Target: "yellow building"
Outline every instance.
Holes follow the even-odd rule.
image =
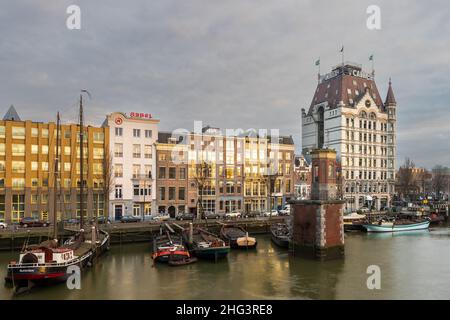
[[[52,221],[53,201],[54,162],[56,151],[56,123],[52,122],[47,123],[33,122],[29,120],[22,121],[12,105],[0,123],[0,221],[11,222],[18,222],[21,218],[33,216],[45,220]],[[61,126],[60,139],[60,165],[58,169],[58,183],[57,204],[58,218],[63,219],[80,216],[80,169],[79,126],[75,124]],[[85,207],[84,205],[85,216],[91,217],[105,214],[105,190],[109,187],[104,184],[107,173],[104,169],[108,147],[109,128],[95,127],[85,127],[84,165]]]

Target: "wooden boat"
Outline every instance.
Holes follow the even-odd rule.
[[[196,262],[199,260],[195,257],[185,257],[185,258],[178,260],[173,260],[169,259],[168,264],[171,266],[181,266],[191,264]]]
[[[444,223],[445,221],[445,217],[444,215],[440,215],[436,213],[431,213],[429,217],[430,221],[430,225],[440,225]]]
[[[392,222],[385,222],[381,221],[377,223],[373,224],[363,224],[364,229],[368,232],[389,232],[410,231],[428,229],[431,222],[427,219],[425,220],[396,220]]]
[[[233,248],[255,248],[257,244],[256,238],[250,237],[246,231],[242,227],[236,226],[230,226],[224,225],[221,229],[220,234],[222,239],[228,243]]]
[[[352,213],[347,215],[344,215],[343,217],[344,231],[360,231],[364,230],[363,225],[367,223],[366,219],[366,215],[362,215],[355,212]]]
[[[189,249],[196,257],[204,259],[212,259],[216,260],[227,256],[230,250],[230,246],[226,244],[224,240],[221,239],[216,235],[208,231],[201,228],[194,228],[191,236],[189,230],[184,230],[183,235],[184,239]]]
[[[275,224],[270,227],[271,235],[271,240],[277,245],[281,247],[287,248],[289,247],[290,237],[290,231],[288,225],[284,223],[278,223],[276,224]]]
[[[191,257],[188,251],[185,247],[182,242],[182,237],[178,235],[172,234],[172,235],[168,232],[165,234],[159,235],[153,239],[153,252],[152,257],[155,262],[166,263],[170,261],[174,261],[183,260]]]

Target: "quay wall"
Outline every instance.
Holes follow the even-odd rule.
[[[165,223],[147,223],[117,223],[106,225],[101,225],[100,228],[106,231],[110,234],[110,242],[112,245],[141,242],[151,242],[154,235],[158,234]],[[36,244],[48,239],[51,235],[51,227],[49,228],[32,228],[26,229],[4,230],[0,231],[0,251],[9,251],[20,250],[27,241],[31,244]],[[279,223],[285,221],[286,217],[272,217],[265,219],[240,219],[229,221],[216,220],[212,221],[207,221],[203,220],[194,222],[194,227],[197,226],[210,230],[218,235],[222,224],[231,224],[238,225],[244,228],[251,234],[262,234],[270,232],[270,226],[275,223]],[[176,227],[174,223],[184,228],[188,228],[190,221],[169,221],[168,223],[175,232],[180,231],[180,228]],[[66,226],[65,229],[59,232],[63,237],[68,237],[78,229],[74,226]]]

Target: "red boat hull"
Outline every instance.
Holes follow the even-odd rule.
[[[163,250],[159,251],[159,250],[153,254],[152,258],[153,258],[155,262],[159,262],[164,263],[168,262],[169,260],[172,261],[182,260],[190,257],[189,252],[184,250],[177,250],[173,251],[167,250]]]

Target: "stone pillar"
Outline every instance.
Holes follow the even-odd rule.
[[[294,250],[294,254],[324,260],[340,258],[344,256],[344,243],[343,210],[344,200],[337,199],[336,174],[336,151],[327,149],[321,149],[311,152],[312,158],[313,176],[311,190],[311,200],[295,200],[290,202],[292,210],[293,220],[293,231],[292,242]]]

